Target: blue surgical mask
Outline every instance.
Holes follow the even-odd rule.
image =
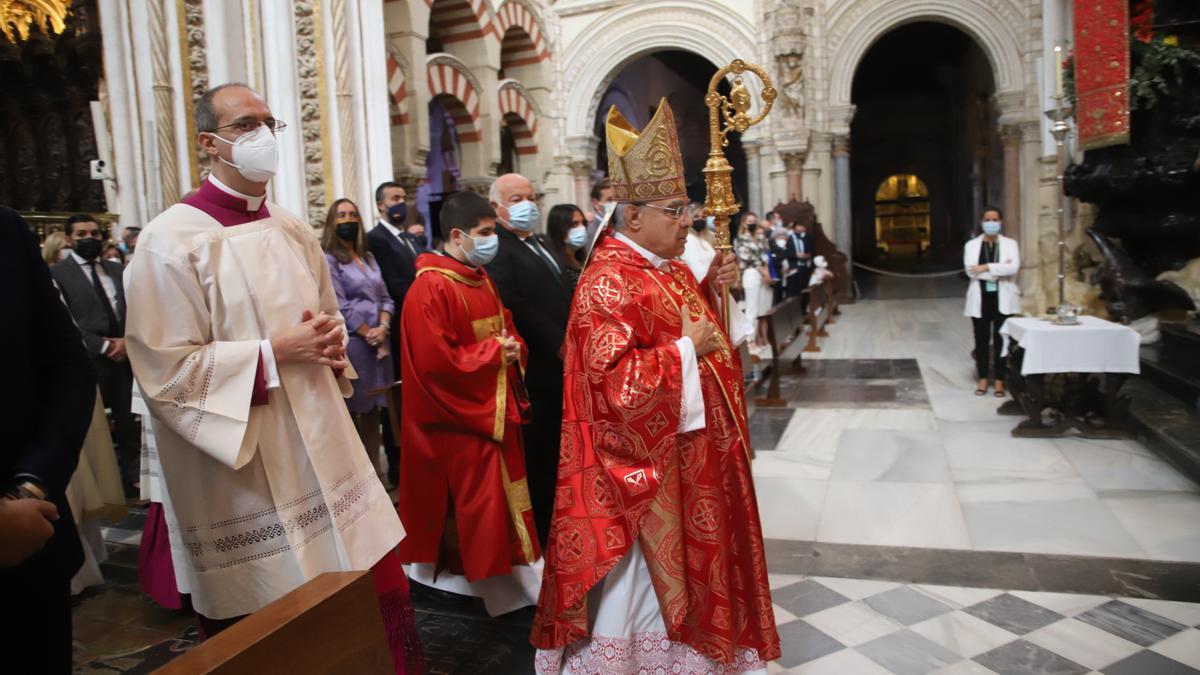
[[[469,237],[472,241],[472,248],[468,251],[466,247],[462,247],[468,262],[473,265],[478,266],[484,266],[491,262],[497,254],[499,246],[499,240],[497,235],[493,234],[492,235],[479,237]]]
[[[987,220],[982,222],[982,230],[986,236],[995,236],[999,234],[1001,230],[1001,222],[997,220]]]
[[[585,226],[580,225],[571,228],[568,233],[568,237],[567,241],[570,246],[575,249],[580,249],[585,245],[587,236],[587,231]]]
[[[508,207],[509,216],[508,225],[513,229],[523,232],[531,232],[540,220],[540,213],[538,207],[532,201],[524,200]]]
[[[705,220],[706,220],[706,228],[710,231],[716,231],[715,220],[715,216],[707,216]]]

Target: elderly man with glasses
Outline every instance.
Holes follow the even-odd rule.
[[[780,656],[749,458],[749,441],[739,358],[718,317],[718,291],[737,282],[738,267],[732,254],[717,255],[701,281],[678,259],[691,224],[674,117],[664,98],[652,121],[640,133],[613,107],[606,123],[610,171],[616,205],[612,221],[601,228],[575,294],[565,342],[565,395],[557,493],[541,595],[532,635],[539,673],[642,672],[765,672],[765,663]]]
[[[310,225],[265,199],[267,185],[277,170],[276,134],[284,129],[260,95],[244,85],[229,83],[207,92],[194,106],[198,145],[210,157],[212,171],[196,192],[150,221],[139,237],[138,254],[129,268],[127,346],[136,379],[152,418],[162,487],[160,512],[169,526],[158,531],[151,517],[145,535],[165,543],[180,591],[190,592],[204,634],[211,635],[326,571],[372,570],[397,671],[412,670],[416,634],[403,634],[413,626],[407,583],[394,548],[405,534],[393,505],[371,466],[342,398],[350,395],[345,326],[322,249]]]

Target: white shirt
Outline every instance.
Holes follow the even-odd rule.
[[[229,195],[242,199],[247,202],[247,210],[252,213],[257,212],[261,207],[266,198],[265,194],[257,197],[244,194],[235,190],[221,182],[216,176],[210,173],[206,179],[215,187]]]
[[[553,255],[548,251],[538,242],[536,237],[531,234],[522,240],[539,257],[549,261],[555,271],[561,274],[561,269],[558,264]]]
[[[90,282],[93,264],[114,313],[117,313],[118,303],[117,289],[114,282],[105,269],[100,256],[90,263],[80,256],[72,249],[69,254],[79,266]],[[110,344],[109,340],[103,340],[100,349],[100,354],[104,354],[108,351]]]
[[[415,256],[417,252],[409,239],[403,236],[400,230],[384,220],[378,220],[378,224],[382,226],[412,252]]]
[[[683,380],[679,434],[705,428],[706,424],[703,397],[699,376],[697,358],[694,345],[690,338],[685,336],[680,338],[675,342],[681,358]],[[641,255],[658,271],[669,272],[670,268],[669,261],[641,246],[620,232],[616,232],[615,237]]]

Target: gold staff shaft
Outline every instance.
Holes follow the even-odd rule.
[[[740,133],[763,120],[772,107],[776,92],[769,76],[761,67],[737,59],[714,74],[710,81],[705,101],[709,109],[710,154],[703,171],[706,187],[705,214],[714,218],[716,233],[715,249],[723,256],[732,249],[729,228],[730,217],[741,210],[732,188],[732,168],[725,156],[724,148],[728,143],[728,134],[732,130]],[[762,111],[756,117],[749,114],[753,98],[743,80],[743,75],[748,70],[763,80]],[[723,290],[722,311],[726,332],[731,331],[731,290],[727,287]],[[729,74],[734,74],[733,85],[728,98],[718,93],[718,85]]]

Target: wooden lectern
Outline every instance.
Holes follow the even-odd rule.
[[[370,570],[322,574],[197,646],[155,672],[160,675],[220,675],[265,674],[309,675],[324,674],[389,675],[395,673],[384,629],[374,582]]]

